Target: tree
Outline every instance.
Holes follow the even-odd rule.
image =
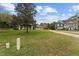
[[[18,21],[17,20],[18,26],[22,27],[20,26],[22,25],[27,27],[27,33],[28,31],[28,26],[32,24],[33,24],[34,20],[35,22],[34,17],[36,13],[35,6],[35,5],[31,3],[17,3],[16,7],[15,8],[15,9],[17,13]]]
[[[18,17],[16,15],[12,15],[13,20],[12,20],[10,24],[13,29],[18,29],[16,28],[18,24],[17,20],[18,22]]]
[[[52,22],[54,23],[48,24],[48,28],[54,30],[55,30],[55,26],[56,22]]]
[[[10,26],[10,24],[13,18],[11,17],[13,16],[5,13],[4,15],[4,13],[0,13],[0,28],[9,28]]]

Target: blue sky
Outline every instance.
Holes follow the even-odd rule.
[[[34,8],[38,11],[37,12],[35,19],[37,20],[37,23],[43,23],[41,22],[45,23],[49,23],[60,20],[65,20],[79,12],[79,4],[77,3],[36,3],[35,6],[36,4],[36,8]],[[14,5],[16,4],[6,3],[8,4],[0,3],[0,12],[12,14],[16,14],[14,8],[16,7]]]

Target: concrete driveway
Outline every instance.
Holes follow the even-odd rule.
[[[79,35],[77,34],[71,33],[67,31],[68,32],[63,31],[65,32],[61,31],[50,30],[48,31],[52,32],[65,35],[77,38],[79,38]],[[75,31],[75,33],[76,33],[76,32]]]

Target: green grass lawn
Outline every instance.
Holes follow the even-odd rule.
[[[50,32],[42,30],[35,30],[31,31],[28,33],[25,32],[27,31],[23,31],[11,30],[5,30],[7,31],[3,30],[5,31],[0,31],[0,55],[10,55],[8,56],[12,55],[16,55],[17,57],[17,55],[21,56],[19,55],[24,56],[26,55],[31,56],[38,56],[36,55],[41,56],[39,55],[46,56],[50,56],[48,55],[52,56],[59,55],[57,56],[62,55],[62,56],[65,55],[70,55],[68,56],[73,55],[79,55],[79,39],[63,35]],[[20,37],[21,39],[21,48],[18,52],[16,49],[16,38],[17,38]],[[10,48],[8,49],[5,48],[5,44],[6,42],[10,42],[11,44]]]

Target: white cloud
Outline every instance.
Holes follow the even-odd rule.
[[[74,15],[70,13],[69,14],[65,14],[55,15],[47,15],[46,17],[40,18],[39,19],[38,21],[37,19],[37,23],[51,23],[55,21],[62,20],[66,20],[70,17]]]
[[[70,12],[72,12],[72,9],[67,10]]]
[[[0,7],[2,7],[3,8],[5,12],[9,12],[11,14],[15,14],[16,16],[15,9],[14,11],[15,7],[14,4],[8,3],[0,3]]]
[[[37,12],[41,15],[47,15],[49,13],[57,13],[58,11],[54,8],[47,6],[36,6],[36,8]]]
[[[78,12],[79,10],[79,5],[75,5],[75,6],[70,7],[69,12]]]
[[[79,11],[79,5],[75,5],[77,6],[72,6],[72,9],[75,11]]]
[[[47,16],[46,19],[48,19],[51,23],[53,21],[57,21],[59,18],[59,16],[51,15],[52,16]]]
[[[61,14],[60,18],[61,20],[65,20],[74,15],[71,13],[67,13],[69,14]]]
[[[1,6],[7,10],[14,11],[14,7],[15,8],[13,4],[9,3],[1,3],[0,6]]]
[[[41,12],[39,11],[43,9],[42,6],[36,6],[36,7],[37,12]]]
[[[73,16],[74,15],[70,13],[66,15],[68,16],[69,17]]]
[[[41,23],[51,23],[55,21],[58,21],[59,20],[59,16],[53,15],[48,15],[47,17],[39,18],[40,19],[36,22],[40,24]]]
[[[57,13],[57,10],[54,8],[48,6],[44,6],[44,11],[45,11],[49,13],[54,13],[52,12]]]

